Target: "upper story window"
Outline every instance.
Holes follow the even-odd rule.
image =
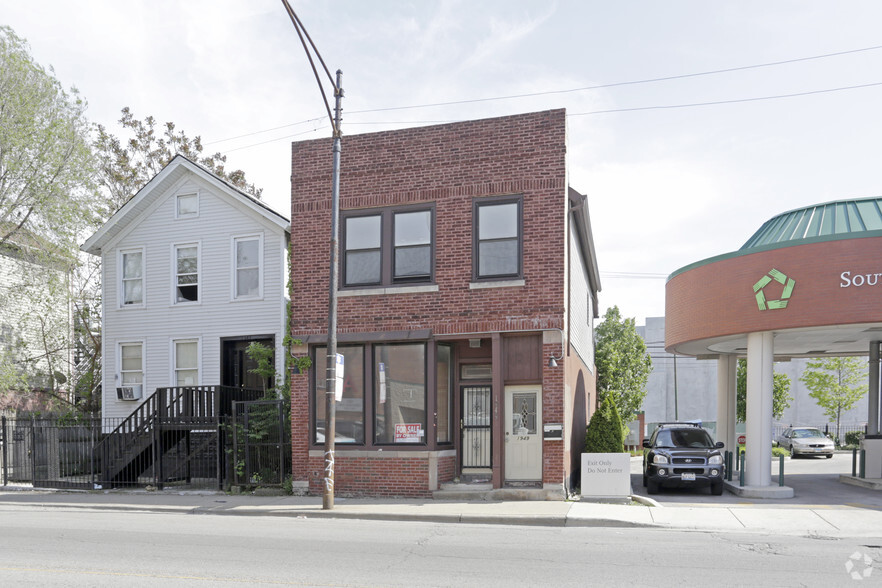
[[[176,218],[185,218],[198,216],[199,206],[198,194],[194,193],[190,193],[188,194],[180,194],[176,196]]]
[[[434,243],[434,208],[424,206],[373,210],[369,212],[355,211],[344,213],[343,222],[343,286],[370,286],[417,282],[429,282],[433,279]]]
[[[174,250],[175,272],[175,292],[174,303],[198,302],[199,298],[199,249],[198,244],[189,244],[185,245],[175,245]]]
[[[133,251],[123,251],[120,255],[121,278],[120,297],[120,302],[122,306],[131,305],[139,305],[143,304],[144,298],[143,275],[143,250],[135,250]]]
[[[248,237],[238,237],[233,239],[234,261],[233,291],[235,299],[260,297],[261,293],[261,272],[262,266],[261,261],[262,239],[258,236],[250,236]]]
[[[522,198],[508,198],[475,202],[474,215],[474,271],[476,279],[489,278],[518,277],[522,276]]]

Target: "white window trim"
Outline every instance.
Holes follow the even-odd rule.
[[[116,358],[115,383],[115,387],[123,386],[122,369],[122,347],[129,345],[140,345],[141,349],[141,373],[142,399],[146,397],[143,391],[147,391],[146,348],[146,343],[144,339],[138,340],[128,340],[118,341],[116,345]],[[114,400],[117,397],[113,396]]]
[[[143,308],[146,304],[146,286],[147,282],[146,275],[146,253],[144,247],[131,247],[117,250],[117,299],[119,308]],[[125,304],[124,275],[124,255],[130,253],[141,253],[141,265],[142,299],[140,303],[130,304]]]
[[[172,306],[188,306],[201,304],[204,296],[203,277],[201,253],[201,240],[196,241],[187,241],[171,244],[170,260],[171,280],[170,302]],[[177,301],[177,248],[196,246],[197,250],[197,295],[198,297],[196,301]]]
[[[251,234],[234,235],[231,237],[230,256],[231,254],[230,298],[231,302],[235,302],[261,300],[264,298],[264,281],[265,273],[264,268],[265,264],[264,253],[264,237],[263,233],[249,233]],[[238,275],[236,261],[237,257],[236,250],[236,246],[239,241],[253,240],[257,239],[259,248],[258,259],[258,294],[249,296],[237,296],[237,279]]]
[[[171,387],[177,387],[177,382],[176,375],[177,371],[176,366],[176,343],[190,343],[195,342],[197,346],[197,383],[194,385],[201,386],[202,384],[203,369],[201,337],[183,337],[181,338],[170,339],[170,358],[169,367],[170,369],[169,380]]]
[[[180,192],[175,194],[174,199],[174,216],[176,220],[182,220],[198,218],[200,214],[201,195],[199,190],[183,190]],[[188,214],[180,214],[178,205],[180,196],[196,196],[196,212]]]

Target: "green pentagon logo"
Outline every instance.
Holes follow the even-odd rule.
[[[795,286],[795,281],[776,269],[772,269],[756,283],[753,287],[759,311],[761,311],[786,308]],[[767,300],[763,289],[774,280],[784,286],[780,299],[771,300]]]

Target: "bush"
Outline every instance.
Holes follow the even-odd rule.
[[[859,446],[864,436],[864,433],[860,431],[850,431],[845,434],[845,444],[849,446]]]
[[[623,429],[619,415],[615,405],[605,399],[601,406],[593,415],[586,429],[585,448],[586,453],[617,453],[624,452],[624,444]]]

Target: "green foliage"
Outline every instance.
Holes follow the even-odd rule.
[[[785,410],[790,407],[790,403],[793,399],[790,393],[791,383],[790,379],[787,375],[778,373],[773,373],[773,401],[772,410],[774,419],[778,420],[782,418]],[[737,392],[736,407],[736,414],[738,422],[746,422],[746,393],[747,363],[746,359],[738,359],[736,370],[736,388]]]
[[[616,408],[618,414],[627,421],[639,410],[646,395],[646,383],[652,367],[651,360],[644,341],[637,333],[633,318],[623,319],[617,306],[613,306],[606,311],[603,321],[595,329],[596,345],[595,362],[597,370],[597,383],[598,399],[602,402],[609,400]]]
[[[845,441],[846,445],[851,446],[859,446],[861,442],[864,437],[864,433],[860,431],[850,431],[845,434]]]
[[[782,447],[772,447],[772,457],[775,458],[782,456],[786,457],[790,455],[789,451]]]
[[[228,172],[225,167],[226,156],[218,152],[211,155],[204,155],[201,136],[189,137],[183,130],[178,131],[174,122],[166,122],[158,132],[156,119],[148,115],[143,121],[136,119],[129,108],[125,107],[118,122],[130,137],[128,141],[121,140],[101,125],[97,125],[97,135],[94,146],[99,159],[98,178],[108,198],[111,213],[127,201],[178,154],[183,155],[256,198],[260,197],[261,190],[246,181],[244,172],[240,170]]]
[[[602,404],[594,413],[586,429],[585,452],[590,453],[618,453],[624,451],[623,426],[616,407],[614,403],[607,399]]]
[[[867,393],[868,385],[863,368],[866,364],[866,360],[852,357],[831,357],[808,362],[807,368],[800,379],[810,391],[809,396],[815,399],[817,403],[828,417],[836,422],[836,434],[834,438],[838,440],[842,413],[852,409],[861,398]]]

